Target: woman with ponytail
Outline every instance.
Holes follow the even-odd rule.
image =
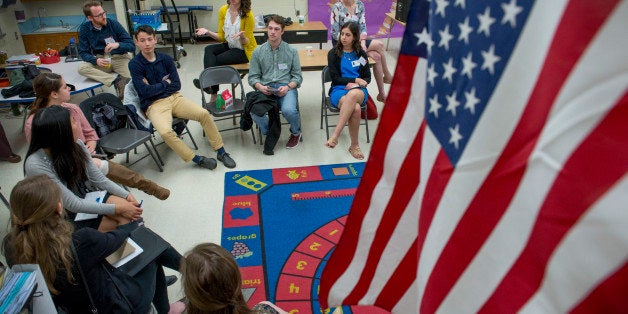
[[[134,313],[149,313],[151,301],[159,313],[167,313],[170,309],[162,265],[178,271],[182,257],[174,248],[169,247],[154,260],[132,277],[112,266],[105,259],[118,249],[138,225],[135,221],[103,234],[91,228],[83,228],[75,231],[73,225],[64,219],[61,188],[45,175],[37,175],[25,179],[17,183],[10,194],[11,222],[11,230],[3,242],[3,252],[10,267],[16,264],[39,264],[47,286],[57,307],[62,308],[69,313],[89,313],[92,305],[101,313],[126,313],[130,310]],[[125,296],[129,303],[120,302],[117,290]],[[94,304],[91,303],[86,287],[88,285]],[[78,266],[83,270],[84,277],[80,274]],[[76,251],[76,256],[72,251],[72,245]]]

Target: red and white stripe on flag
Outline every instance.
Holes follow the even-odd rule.
[[[413,1],[393,82],[365,171],[354,200],[343,236],[323,272],[319,296],[321,305],[375,305],[396,313],[521,312],[628,312],[628,266],[628,122],[628,0],[588,1],[584,0],[538,1],[507,0],[477,3],[439,0],[429,2]],[[424,11],[429,11],[429,28],[422,19]],[[421,53],[422,49],[429,53],[426,59]]]

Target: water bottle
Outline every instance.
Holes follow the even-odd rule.
[[[217,111],[222,111],[224,107],[225,103],[225,102],[221,94],[218,94],[215,102],[215,106]]]
[[[80,61],[78,50],[76,43],[75,38],[70,38],[69,43],[68,50],[68,54],[66,58],[66,62]]]

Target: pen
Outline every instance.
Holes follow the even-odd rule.
[[[141,207],[143,202],[143,201],[142,199],[139,203],[138,207]]]

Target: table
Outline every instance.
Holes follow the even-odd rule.
[[[104,85],[101,83],[83,76],[78,73],[78,67],[82,61],[65,63],[65,57],[62,57],[60,62],[52,64],[42,64],[37,66],[40,68],[49,70],[54,73],[60,74],[68,84],[73,84],[76,88],[76,90],[71,92],[71,95],[84,92],[91,92],[91,96],[95,95],[94,89],[95,89]],[[4,98],[0,95],[0,103],[29,103],[35,100],[35,97],[21,98],[19,96],[15,96],[8,98]],[[7,70],[16,69],[20,67],[7,66]],[[10,88],[9,86],[4,88]]]
[[[388,50],[388,46],[389,42],[393,27],[395,23],[398,23],[404,26],[406,26],[406,23],[398,20],[396,19],[394,14],[390,12],[387,12],[385,15],[391,19],[391,23],[389,33],[388,31],[388,36],[386,46],[386,50]]]
[[[320,49],[318,50],[312,50],[312,55],[310,56],[307,55],[307,50],[298,50],[299,57],[302,71],[314,71],[321,70],[328,65],[327,55],[329,51]],[[234,68],[244,77],[248,73],[250,65],[249,63],[244,63],[240,64],[229,65]],[[369,64],[371,65],[375,64],[375,61],[369,57]]]
[[[282,36],[282,40],[290,44],[297,43],[319,43],[319,49],[322,49],[322,44],[327,42],[328,30],[326,26],[321,21],[310,21],[300,25],[298,22],[284,28],[285,32]],[[267,28],[260,28],[253,31],[257,43],[261,44],[267,41]]]

